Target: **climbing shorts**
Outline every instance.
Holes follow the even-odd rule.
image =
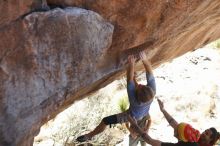
[[[128,115],[129,115],[128,111],[123,112],[118,114],[113,115],[103,118],[103,122],[107,125],[115,124],[120,123],[124,123],[128,122]]]

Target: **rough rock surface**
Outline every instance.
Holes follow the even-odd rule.
[[[7,146],[16,145],[24,146],[31,145],[35,134],[39,129],[42,123],[54,116],[68,105],[81,96],[87,94],[95,84],[90,87],[88,85],[104,77],[105,73],[99,71],[99,61],[103,56],[111,45],[113,30],[113,26],[108,23],[97,14],[93,12],[78,8],[67,8],[63,10],[58,8],[48,12],[37,12],[27,16],[22,20],[8,26],[0,32],[1,37],[0,40],[2,46],[0,56],[0,77],[1,85],[0,89],[1,101],[1,105],[0,109],[1,113],[0,121],[1,125],[0,137],[1,145]]]
[[[119,56],[125,52],[132,53],[138,52],[138,50],[146,49],[154,64],[159,64],[176,57],[196,48],[198,48],[214,40],[220,36],[218,29],[220,25],[220,1],[218,0],[207,1],[201,0],[139,0],[138,2],[135,0],[111,0],[111,2],[104,0],[48,0],[48,5],[57,5],[65,7],[68,6],[75,6],[80,7],[94,11],[98,13],[113,24],[115,28],[114,30],[112,46],[109,50],[116,53]]]
[[[48,0],[49,6],[59,6],[64,7],[71,6],[84,8],[82,9],[75,8],[57,9],[39,12],[32,12],[42,7],[42,0],[1,0],[0,5],[0,91],[0,146],[27,146],[32,145],[34,135],[37,134],[41,125],[74,102],[97,90],[117,78],[124,72],[126,64],[126,58],[129,53],[135,54],[141,50],[146,50],[147,55],[151,60],[155,67],[160,64],[204,45],[220,37],[220,0],[214,0],[210,1],[198,0],[127,0],[92,0]]]
[[[40,1],[42,0],[1,0],[0,3],[0,27],[4,27],[2,26],[9,24],[17,19],[18,19],[22,16],[32,11],[39,9],[41,9],[43,5],[42,1],[44,1],[45,0]]]

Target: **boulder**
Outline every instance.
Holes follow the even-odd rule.
[[[90,92],[96,85],[98,81],[105,77],[108,73],[99,69],[101,64],[100,60],[102,60],[112,42],[113,26],[96,13],[91,11],[79,8],[70,8],[62,9],[58,8],[47,12],[35,12],[14,23],[7,26],[0,33],[1,36],[0,41],[1,46],[0,49],[0,101],[0,126],[1,124],[0,133],[0,145],[5,146],[17,145],[22,146],[27,146],[32,145],[34,137],[39,130],[40,126],[76,100]],[[94,85],[90,86],[91,82]]]
[[[220,0],[207,1],[199,0],[143,0],[139,1],[133,0],[111,0],[111,2],[104,0],[47,0],[48,4],[52,9],[42,9],[47,5],[45,0],[23,0],[19,1],[3,0],[0,3],[0,59],[0,146],[28,146],[32,145],[34,136],[38,134],[41,125],[53,118],[59,113],[76,101],[81,99],[103,87],[121,76],[125,71],[127,63],[127,56],[145,50],[147,56],[151,61],[154,68],[163,63],[171,60],[187,52],[192,51],[209,43],[220,37]]]

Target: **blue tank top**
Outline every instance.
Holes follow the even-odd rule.
[[[149,114],[150,106],[153,101],[153,99],[145,103],[142,103],[138,102],[136,95],[136,92],[135,85],[134,81],[131,81],[127,83],[127,91],[130,104],[129,111],[132,117],[133,117],[137,120],[139,120],[145,116]],[[156,85],[154,76],[151,74],[146,74],[147,81],[147,85],[145,86],[149,86],[154,92],[155,94],[156,92]]]

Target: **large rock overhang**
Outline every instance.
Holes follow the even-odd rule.
[[[127,63],[126,59],[128,54],[136,54],[144,49],[154,68],[163,63],[179,56],[185,53],[199,48],[220,37],[220,2],[217,0],[208,1],[194,0],[171,0],[167,1],[155,0],[136,1],[134,0],[111,0],[111,2],[102,0],[48,0],[49,5],[63,7],[40,12],[42,3],[39,1],[24,0],[14,3],[7,1],[0,1],[0,19],[0,94],[0,145],[6,146],[27,146],[32,145],[34,136],[38,133],[40,126],[73,103],[91,93],[98,90],[119,77],[124,73]]]

